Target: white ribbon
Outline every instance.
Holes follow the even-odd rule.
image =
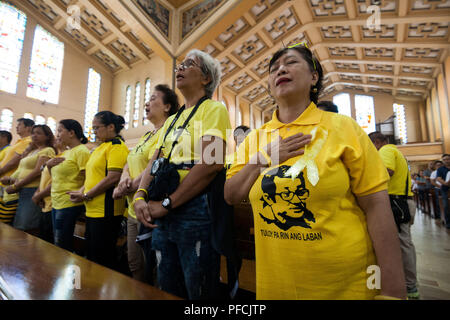
[[[312,185],[314,186],[318,183],[319,179],[319,171],[317,166],[315,160],[314,160],[320,151],[327,138],[328,134],[327,130],[317,127],[315,127],[310,133],[312,136],[310,144],[305,146],[304,153],[296,163],[285,173],[285,177],[289,177],[293,180],[298,177],[301,171],[306,167],[307,171],[307,178]]]

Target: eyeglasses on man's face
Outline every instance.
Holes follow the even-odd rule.
[[[201,69],[201,67],[192,59],[187,59],[175,67],[174,72],[178,72],[179,70],[183,71],[188,68],[196,66],[197,67]]]

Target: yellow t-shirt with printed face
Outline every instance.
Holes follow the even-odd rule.
[[[40,157],[44,157],[51,158],[55,157],[55,150],[51,147],[46,147],[41,150],[35,150],[31,152],[25,158],[21,159],[17,170],[18,174],[14,174],[13,176],[20,181],[30,174],[36,167],[38,161]],[[38,188],[40,181],[40,177],[38,177],[26,185],[22,188]]]
[[[144,171],[152,157],[156,149],[156,145],[158,141],[161,130],[159,130],[155,133],[151,132],[146,133],[128,155],[127,161],[129,173],[131,178],[133,179],[137,177]],[[136,217],[133,206],[131,204],[134,196],[132,195],[127,196],[128,206],[128,215],[135,219]]]
[[[86,193],[94,187],[107,176],[108,171],[121,171],[125,165],[129,151],[124,142],[119,138],[115,138],[110,141],[101,144],[93,150],[86,164],[86,169],[85,171],[86,177],[84,185],[84,192]],[[125,199],[123,198],[116,200],[112,198],[113,191],[116,186],[113,186],[105,192],[95,197],[91,200],[85,202],[86,212],[86,217],[97,218],[105,217],[105,213],[109,215],[119,216],[124,214],[125,206]]]
[[[41,175],[39,187],[39,190],[42,191],[50,185],[52,181],[50,173],[47,166],[46,166],[42,172]],[[52,208],[52,205],[51,196],[46,196],[43,200],[45,204],[43,210],[42,208],[42,212],[50,212]]]
[[[199,161],[201,156],[201,138],[204,136],[214,136],[219,138],[226,142],[229,134],[231,134],[231,126],[228,112],[225,106],[219,102],[209,99],[202,103],[181,134],[170,158],[170,163],[190,163],[193,161]],[[166,132],[176,115],[169,117],[162,128],[157,147],[163,146],[163,156],[167,157],[172,147],[176,134],[195,107],[192,107],[183,111],[171,131],[163,143]],[[224,163],[224,155],[216,152],[216,156],[209,159],[209,163]],[[180,177],[180,183],[189,171],[187,170],[178,170]]]
[[[70,196],[66,193],[69,191],[77,191],[83,186],[85,178],[84,170],[90,155],[89,149],[83,144],[81,144],[73,148],[65,151],[59,156],[66,158],[65,160],[51,169],[51,173],[53,181],[51,191],[52,205],[54,209],[62,209],[82,205],[79,203],[74,203],[70,200]]]
[[[394,195],[405,195],[405,191],[406,181],[408,181],[408,196],[413,196],[411,189],[411,178],[406,159],[396,146],[391,144],[387,144],[380,148],[379,151],[380,156],[383,162],[386,167],[395,172],[390,178],[388,185],[388,193]]]
[[[285,124],[279,121],[275,112],[271,121],[249,134],[239,148],[236,162],[227,172],[227,180],[239,172],[254,154],[274,139],[289,137],[300,132],[315,135],[304,154],[275,165],[262,171],[250,190],[249,195],[254,217],[257,299],[372,299],[380,291],[367,289],[367,268],[377,262],[367,228],[365,212],[358,206],[356,197],[370,194],[387,189],[388,175],[375,148],[366,134],[354,120],[346,116],[320,110],[313,103],[293,122]],[[294,179],[285,175],[299,159],[305,166]],[[276,163],[276,156],[272,154],[272,163]]]

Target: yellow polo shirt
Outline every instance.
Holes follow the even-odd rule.
[[[12,148],[10,147],[12,146],[8,145],[4,147],[0,152],[0,163],[2,162],[5,157],[7,153],[8,149]]]
[[[201,157],[201,138],[204,136],[214,136],[219,138],[226,142],[228,134],[231,134],[231,125],[228,112],[225,106],[219,102],[208,99],[201,104],[193,117],[192,117],[180,136],[177,144],[171,154],[170,162],[175,163],[189,163],[193,161],[199,161]],[[183,111],[174,126],[172,130],[167,136],[165,142],[163,142],[165,134],[176,114],[167,119],[162,128],[158,143],[156,149],[163,145],[163,155],[167,157],[171,149],[176,136],[177,129],[182,126],[194,107],[192,107]],[[190,170],[178,170],[181,182]],[[219,161],[223,162],[222,157]],[[217,159],[221,156],[218,154]]]
[[[141,138],[137,144],[128,155],[127,161],[128,165],[128,169],[131,177],[133,179],[137,177],[144,171],[152,157],[156,149],[156,145],[158,141],[161,130],[158,130],[156,133],[152,131],[147,133],[143,136]],[[127,195],[128,207],[128,215],[135,219],[136,217],[133,206],[131,204],[133,200],[134,195]]]
[[[51,169],[51,173],[53,181],[51,189],[52,205],[54,209],[62,209],[82,205],[79,203],[74,203],[70,200],[70,196],[66,193],[69,191],[77,191],[83,186],[85,178],[84,170],[90,155],[89,149],[83,144],[81,144],[73,148],[65,151],[59,156],[66,158],[65,160]]]
[[[29,137],[22,138],[17,140],[17,141],[14,145],[7,149],[7,151],[3,159],[0,164],[0,168],[6,165],[15,155],[16,154],[21,155],[25,150],[31,142],[31,136],[27,136]],[[13,169],[8,172],[4,173],[1,177],[6,176],[11,176],[14,172],[17,169]]]
[[[86,177],[84,184],[84,192],[86,193],[98,184],[102,180],[106,177],[109,171],[122,171],[122,170],[126,163],[129,151],[125,143],[119,138],[117,137],[107,142],[104,142],[94,149],[87,162],[85,171]],[[86,216],[92,218],[100,218],[111,215],[118,216],[123,215],[125,210],[125,199],[123,198],[116,200],[112,198],[113,191],[116,186],[112,186],[109,190],[95,197],[90,201],[85,202],[86,210]]]
[[[411,178],[406,159],[396,146],[391,144],[387,144],[380,148],[379,151],[380,156],[383,162],[386,167],[395,172],[390,178],[388,185],[388,193],[394,195],[405,195],[405,191],[406,181],[408,181],[408,196],[413,196],[411,189]]]
[[[303,154],[262,171],[249,192],[249,196],[254,216],[257,299],[372,299],[380,291],[367,289],[368,275],[366,269],[377,262],[367,228],[366,215],[358,205],[356,197],[370,194],[387,189],[388,175],[376,149],[366,134],[352,118],[335,113],[323,112],[312,103],[295,121],[285,124],[279,121],[275,110],[272,120],[249,134],[239,148],[237,160],[227,172],[227,180],[239,172],[254,154],[274,139],[285,138],[300,132],[305,134],[314,133],[314,137]],[[298,160],[306,166],[293,178],[285,176]]]

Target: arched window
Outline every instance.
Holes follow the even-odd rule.
[[[37,115],[35,119],[35,124],[37,125],[46,124],[46,119],[45,117],[41,115]]]
[[[131,98],[131,88],[129,85],[126,90],[126,94],[125,111],[124,115],[125,123],[125,129],[128,129],[129,125],[130,116]]]
[[[350,95],[347,93],[342,93],[335,95],[333,98],[333,102],[338,108],[338,112],[341,114],[351,117],[351,110]]]
[[[133,123],[133,127],[135,128],[138,126],[139,122],[139,114],[140,102],[141,86],[139,81],[136,85],[135,90],[135,100],[134,104]]]
[[[24,118],[25,118],[29,119],[34,120],[34,115],[31,113],[25,113],[23,117]]]
[[[357,122],[367,134],[376,131],[375,124],[374,103],[374,99],[372,96],[360,95],[355,95],[355,104],[356,120]]]
[[[85,109],[84,128],[84,133],[87,138],[91,141],[95,141],[95,135],[92,129],[92,122],[95,115],[98,111],[101,81],[101,75],[94,70],[93,68],[89,68],[88,83],[86,101]]]
[[[56,134],[56,121],[53,117],[49,117],[47,120],[47,124],[54,134]]]
[[[0,130],[2,130],[11,131],[12,127],[13,117],[13,111],[7,108],[5,109],[3,109],[1,113],[0,124]]]
[[[21,58],[24,38],[27,19],[26,15],[11,5],[0,1],[0,90],[10,93],[15,94],[17,89],[17,84]]]
[[[395,103],[393,105],[393,109],[395,116],[395,137],[396,139],[400,139],[401,143],[402,144],[406,144],[408,140],[407,135],[406,121],[405,114],[404,105],[400,105]]]
[[[149,78],[147,78],[145,82],[144,102],[145,103],[149,101],[150,99],[150,95],[151,83]],[[142,122],[143,125],[147,125],[149,124],[149,120],[146,118],[146,114],[144,109],[143,113]]]
[[[28,86],[26,95],[31,98],[34,98],[39,100],[57,104],[59,100],[59,94],[64,55],[64,43],[59,40],[39,25],[37,25],[35,29],[29,75],[28,80]]]

